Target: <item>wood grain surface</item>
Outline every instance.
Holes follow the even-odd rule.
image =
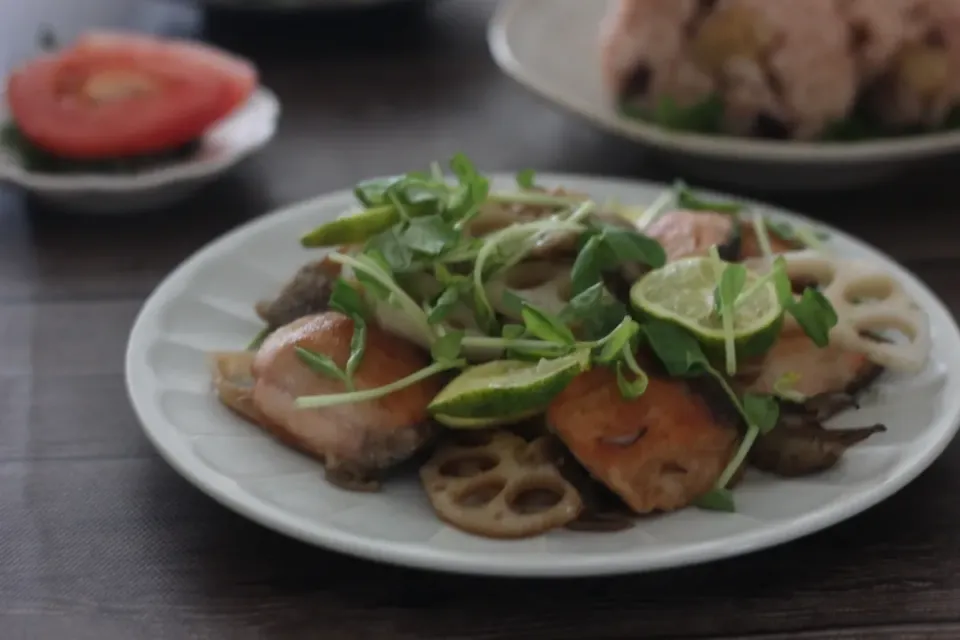
[[[200,14],[189,8],[152,6],[138,26],[170,32],[193,32],[255,58],[285,108],[278,138],[268,149],[182,207],[129,219],[62,216],[12,191],[0,191],[0,639],[321,638],[328,640],[655,638],[960,638],[960,445],[954,444],[922,477],[887,502],[829,531],[766,552],[696,568],[614,580],[512,581],[452,577],[376,565],[305,546],[257,526],[217,505],[179,477],[158,458],[141,432],[124,392],[122,351],[133,319],[146,296],[171,269],[198,248],[241,222],[293,201],[347,185],[366,176],[405,170],[463,150],[486,170],[537,169],[670,179],[670,170],[657,167],[634,146],[610,137],[534,98],[498,72],[485,50],[484,29],[494,3],[483,0],[445,0],[426,10],[403,8],[360,13],[273,18],[261,15]],[[827,196],[777,196],[773,200],[839,225],[887,251],[924,279],[957,314],[960,310],[960,190],[954,167],[941,165],[868,193]]]

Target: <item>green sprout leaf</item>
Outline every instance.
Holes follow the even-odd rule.
[[[546,312],[524,302],[521,315],[527,331],[531,334],[545,341],[568,346],[573,345],[576,341],[575,337],[569,328],[558,318]]]
[[[787,311],[794,317],[805,333],[816,345],[822,348],[829,344],[829,332],[839,321],[835,310],[830,302],[820,291],[807,287],[799,300],[793,302],[787,307]]]
[[[334,283],[329,301],[329,306],[333,309],[349,317],[362,317],[366,315],[366,308],[361,293],[351,286],[342,278],[338,278]]]
[[[459,244],[462,235],[439,215],[432,215],[411,220],[404,230],[400,233],[399,240],[405,246],[413,251],[432,256],[437,256],[451,249]]]
[[[779,405],[775,398],[766,394],[760,394],[746,393],[742,399],[742,404],[744,413],[748,418],[748,422],[759,429],[762,435],[770,431],[777,425],[779,418]]]
[[[682,181],[676,181],[674,184],[674,189],[677,206],[682,209],[694,211],[706,211],[720,213],[736,214],[740,212],[744,209],[744,205],[740,203],[725,201],[713,201],[704,199],[700,197],[687,185]]]
[[[535,188],[535,180],[536,174],[533,169],[526,169],[519,171],[516,175],[516,182],[518,187],[522,189],[531,189]]]
[[[724,488],[714,488],[696,499],[693,504],[703,509],[722,512],[736,512],[735,503],[732,492],[728,489]]]
[[[361,315],[352,315],[354,325],[350,345],[350,351],[345,368],[345,376],[350,389],[354,389],[353,377],[360,365],[364,356],[366,344],[367,326]]]
[[[435,341],[431,348],[431,354],[434,360],[443,363],[455,362],[459,357],[462,350],[462,342],[465,335],[463,331],[456,330],[449,331]]]
[[[298,346],[294,348],[295,353],[301,361],[314,372],[327,377],[346,383],[348,379],[344,373],[329,356],[306,349]]]

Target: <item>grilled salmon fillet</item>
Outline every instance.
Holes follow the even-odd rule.
[[[580,375],[550,404],[547,415],[548,423],[569,450],[590,473],[614,492],[636,513],[681,509],[712,488],[733,454],[738,443],[738,430],[718,421],[704,399],[692,391],[684,381],[652,378],[645,393],[637,399],[623,399],[618,387],[615,374],[609,369],[598,367]]]
[[[663,214],[642,230],[645,235],[658,241],[664,249],[669,262],[690,257],[708,255],[711,246],[717,246],[720,254],[725,259],[734,259],[739,253],[739,223],[733,215],[712,212],[676,210]]]
[[[776,386],[786,375],[790,378],[789,390],[809,399],[825,394],[844,392],[859,387],[863,381],[871,379],[879,373],[879,369],[864,354],[844,349],[834,344],[821,348],[802,332],[796,331],[783,334],[759,362],[743,366],[739,379],[745,391],[763,394],[774,393]]]
[[[427,440],[431,432],[427,406],[441,388],[441,379],[434,377],[373,400],[316,409],[300,409],[294,405],[296,397],[340,393],[347,390],[342,382],[312,371],[297,356],[294,348],[299,347],[328,356],[342,369],[348,359],[354,324],[349,317],[333,311],[301,318],[279,329],[268,337],[252,362],[253,385],[252,402],[267,421],[263,426],[280,439],[311,455],[324,460],[328,469],[340,467],[361,471],[382,469],[409,457]],[[370,324],[367,329],[365,354],[353,378],[356,390],[372,389],[397,381],[429,365],[428,356],[415,346]]]

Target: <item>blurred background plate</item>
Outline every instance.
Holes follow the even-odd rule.
[[[262,11],[293,11],[326,9],[337,10],[370,7],[377,7],[385,5],[408,4],[423,2],[425,0],[194,0],[198,5],[220,9]]]
[[[199,150],[190,157],[161,166],[132,173],[105,174],[91,173],[44,173],[30,170],[16,153],[0,147],[0,185],[5,183],[14,185],[61,211],[81,214],[128,215],[169,207],[182,201],[230,170],[265,146],[275,135],[281,110],[277,96],[266,87],[260,86],[243,106],[213,126],[202,138]],[[0,94],[0,122],[6,122],[9,116],[6,98]]]
[[[869,186],[960,152],[960,132],[938,133],[892,139],[847,143],[811,143],[774,141],[673,132],[619,115],[603,86],[600,71],[599,26],[611,0],[503,0],[488,27],[488,44],[498,65],[515,80],[552,103],[581,116],[613,134],[641,143],[661,160],[690,176],[720,184],[749,188],[752,192],[782,190],[814,191]]]

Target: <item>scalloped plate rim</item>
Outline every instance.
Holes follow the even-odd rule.
[[[281,208],[271,214],[247,222],[206,245],[178,266],[152,293],[139,312],[130,333],[125,358],[126,390],[144,431],[164,459],[182,476],[216,501],[255,522],[306,543],[370,560],[427,570],[506,577],[568,577],[612,575],[662,570],[735,557],[795,540],[848,519],[886,499],[911,482],[938,457],[954,437],[960,424],[960,394],[945,398],[940,417],[929,430],[905,446],[893,472],[868,489],[856,488],[844,493],[842,499],[784,521],[764,525],[755,530],[674,548],[660,547],[658,556],[631,561],[629,552],[578,554],[543,553],[532,559],[512,554],[466,553],[414,543],[389,542],[355,534],[284,509],[246,491],[236,481],[206,466],[190,448],[190,439],[165,420],[155,407],[161,386],[144,353],[161,335],[156,318],[167,304],[190,289],[190,276],[203,266],[237,250],[246,239],[308,211],[326,205],[346,205],[353,199],[350,190],[342,190]],[[922,281],[875,248],[825,223],[740,197],[779,218],[812,223],[843,241],[888,263],[914,296],[920,298],[939,340],[949,340],[954,350],[960,351],[960,330],[946,307]],[[651,192],[666,186],[646,181],[545,172],[538,177],[546,183],[559,184],[576,181],[593,183],[593,197],[600,197],[602,191],[616,187]],[[942,362],[955,375],[960,375],[960,363]],[[490,173],[495,180],[511,179],[509,174]]]

